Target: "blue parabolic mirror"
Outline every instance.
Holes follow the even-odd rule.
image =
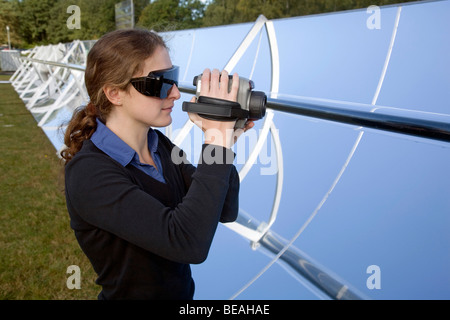
[[[291,246],[326,273],[363,298],[380,299],[448,299],[450,295],[450,277],[447,272],[450,265],[449,237],[450,217],[450,143],[442,142],[344,124],[272,110],[274,127],[279,136],[282,159],[277,159],[277,147],[271,132],[254,164],[242,180],[240,202],[241,214],[259,223],[268,222],[278,185],[278,169],[282,166],[282,190],[276,217],[269,230],[287,242],[296,237]],[[303,101],[333,103],[352,109],[415,117],[449,122],[450,99],[449,20],[450,1],[440,1],[373,8],[271,21],[279,56],[273,55],[267,23],[261,27],[231,71],[253,80],[257,88],[276,98]],[[275,255],[221,224],[206,262],[193,268],[196,285],[196,299],[315,299],[329,297],[280,260],[272,265]],[[174,63],[181,66],[181,82],[192,87],[192,78],[206,68],[224,68],[255,24],[243,24],[166,33]],[[253,133],[248,133],[236,145],[238,170],[245,166],[241,154],[248,156],[263,132],[264,121],[260,120]],[[182,144],[196,161],[196,129],[192,129]],[[186,121],[180,102],[172,130],[175,135]],[[279,79],[277,91],[273,93],[272,66],[279,63]]]

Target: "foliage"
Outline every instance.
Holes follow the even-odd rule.
[[[204,12],[204,4],[199,0],[155,0],[144,8],[139,18],[138,26],[159,31],[177,30],[182,29],[196,28],[202,26],[202,19]]]
[[[409,1],[401,0],[214,0],[210,2],[205,11],[204,21],[203,26],[210,26],[255,21],[261,14],[270,19],[274,19],[299,16],[346,10],[361,8],[366,8],[373,4],[378,6],[403,2]]]
[[[18,31],[20,26],[19,11],[19,2],[17,1],[0,0],[0,45],[7,44],[7,39],[6,26],[10,27],[11,44],[16,47],[25,45],[25,43],[22,39]]]
[[[136,26],[161,31],[195,28],[253,21],[262,14],[269,19],[273,19],[368,7],[372,5],[383,5],[401,2],[406,0],[211,0],[207,2],[200,0],[134,0]],[[10,27],[12,45],[16,47],[30,47],[41,44],[54,44],[60,42],[69,42],[76,39],[87,40],[97,39],[105,33],[115,29],[115,5],[119,0],[0,0],[0,44],[6,44],[6,24]],[[81,12],[81,29],[68,29],[67,20],[72,14],[66,10],[71,5],[77,5]]]
[[[58,3],[52,8],[51,12],[52,20],[48,22],[49,28],[49,37],[53,40],[48,43],[69,42],[76,39],[88,40],[93,39],[97,39],[103,34],[115,29],[115,17],[114,4],[118,1],[114,0],[98,0],[94,1],[90,0],[58,0]],[[71,13],[67,13],[67,8],[71,5],[76,5],[80,7],[81,29],[69,29],[67,26],[67,19],[70,17]]]
[[[18,2],[20,23],[19,26],[19,32],[26,43],[44,43],[49,41],[48,33],[49,29],[49,23],[52,19],[51,12],[51,8],[55,6],[58,0],[25,0]]]

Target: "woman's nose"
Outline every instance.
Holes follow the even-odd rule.
[[[168,94],[168,98],[171,99],[177,100],[180,99],[181,95],[179,90],[177,86],[178,85],[173,85],[171,89],[169,90]]]

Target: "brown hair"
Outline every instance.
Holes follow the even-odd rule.
[[[112,108],[112,104],[107,98],[103,91],[105,85],[113,86],[121,90],[129,90],[129,80],[142,69],[145,60],[153,55],[155,49],[161,46],[166,47],[162,38],[154,32],[138,29],[126,29],[111,32],[100,38],[94,45],[88,54],[85,72],[85,84],[90,100],[87,106],[79,107],[74,113],[67,127],[64,137],[65,149],[61,151],[61,155],[67,164],[81,148],[84,141],[90,138],[97,128],[96,117],[105,122]]]

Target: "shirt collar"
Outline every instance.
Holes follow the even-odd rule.
[[[98,148],[125,167],[127,165],[132,161],[136,154],[135,150],[133,149],[121,139],[104,124],[97,118],[97,128],[93,135],[91,136],[91,140],[97,148]],[[148,143],[149,149],[152,154],[157,151],[158,141],[158,136],[156,132],[150,127],[148,134]]]

